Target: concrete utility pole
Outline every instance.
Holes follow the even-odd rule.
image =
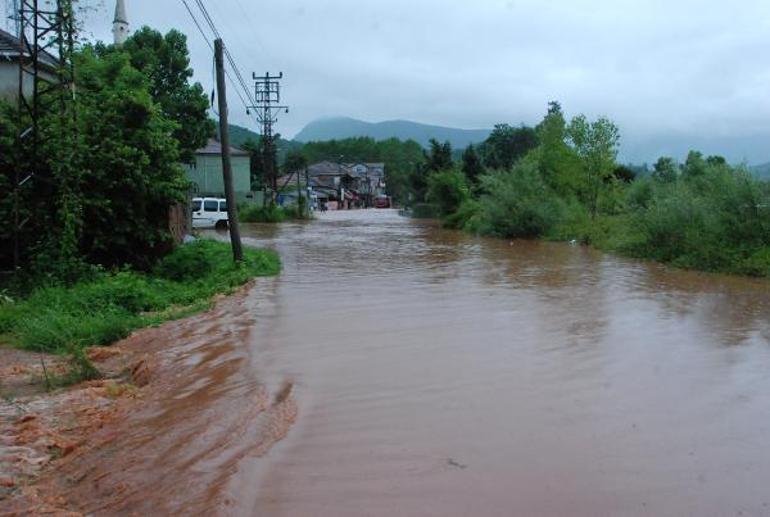
[[[228,117],[223,51],[224,45],[222,39],[215,39],[215,56],[218,102],[222,153],[223,177],[228,214],[228,222],[234,261],[238,263],[243,261],[243,256],[236,202],[232,176],[229,136]]]

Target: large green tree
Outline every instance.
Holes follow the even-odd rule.
[[[583,200],[593,217],[597,215],[599,197],[602,187],[609,179],[613,177],[619,146],[620,135],[617,126],[607,118],[601,117],[590,123],[584,115],[580,115],[573,118],[567,130],[569,139],[574,150],[581,160],[585,176],[582,191]]]
[[[157,31],[148,27],[143,27],[130,36],[119,50],[128,54],[132,66],[144,74],[149,79],[149,92],[152,98],[160,107],[164,116],[177,124],[173,129],[173,135],[179,143],[180,159],[186,162],[192,161],[195,150],[205,145],[207,139],[215,134],[215,124],[208,116],[209,101],[200,83],[191,83],[193,72],[191,67],[186,35],[174,29],[164,35]],[[118,50],[112,47],[112,51]]]
[[[479,182],[479,178],[483,174],[485,169],[477,152],[473,145],[469,145],[462,154],[462,171],[467,179],[471,186],[477,186]]]
[[[536,131],[539,145],[535,152],[537,156],[538,168],[542,177],[548,185],[561,195],[569,197],[578,193],[581,179],[581,164],[573,149],[567,143],[567,125],[560,103],[553,101],[548,104],[548,110],[543,120],[536,127]]]
[[[514,127],[507,124],[497,124],[488,138],[480,147],[484,165],[491,169],[509,169],[521,158],[537,146],[537,136],[534,129],[526,126]]]
[[[168,250],[171,245],[168,227],[168,212],[171,205],[184,199],[188,183],[179,163],[178,141],[172,136],[177,124],[165,116],[162,107],[154,102],[150,82],[146,75],[134,68],[125,53],[111,53],[100,57],[89,49],[76,56],[79,99],[78,121],[84,148],[88,150],[81,176],[83,226],[81,244],[82,254],[93,262],[108,265],[130,263],[139,267],[148,267],[156,257]]]

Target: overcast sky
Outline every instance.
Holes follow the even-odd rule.
[[[284,97],[293,110],[282,117],[277,129],[291,137],[309,121],[323,116],[348,116],[371,121],[402,119],[455,127],[486,128],[498,122],[537,124],[551,99],[560,100],[567,114],[607,115],[621,127],[625,154],[634,159],[648,158],[643,154],[666,150],[666,141],[680,139],[720,146],[731,160],[770,161],[770,80],[770,0],[426,0],[204,0],[244,74],[284,71]],[[212,83],[211,52],[179,0],[126,0],[132,28],[147,25],[164,30],[177,27],[187,34],[197,79],[210,91]],[[99,0],[101,11],[88,16],[87,27],[95,37],[109,40],[114,0]],[[232,121],[253,127],[236,97],[230,95]]]

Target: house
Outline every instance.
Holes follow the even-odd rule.
[[[214,139],[210,139],[206,146],[196,151],[194,163],[184,165],[188,179],[192,182],[194,195],[218,197],[224,197],[224,187],[222,161],[222,148],[221,143]],[[250,155],[247,151],[231,146],[230,150],[234,188],[237,200],[241,201],[254,200],[255,194],[251,189],[250,164]]]
[[[325,161],[308,166],[308,183],[320,199],[329,200],[329,208],[371,207],[376,196],[385,194],[385,163],[337,163],[329,161]]]
[[[21,43],[17,36],[0,29],[0,98],[11,103],[16,103],[18,99],[20,74],[19,63],[21,52]],[[39,72],[42,79],[49,82],[58,82],[57,70],[59,61],[56,57],[45,51],[40,51],[39,56]],[[33,79],[31,75],[25,73],[24,82],[24,92],[26,96],[31,96],[33,92]],[[29,58],[29,47],[24,54]]]

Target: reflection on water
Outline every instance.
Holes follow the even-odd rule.
[[[311,223],[244,227],[247,244],[272,247],[281,252],[285,267],[271,301],[254,314],[252,369],[271,388],[290,378],[295,383],[299,417],[287,438],[262,458],[244,457],[228,484],[228,513],[291,516],[434,515],[770,515],[770,432],[770,286],[767,282],[678,271],[655,264],[640,263],[565,244],[482,239],[403,218],[390,211],[328,213]]]

